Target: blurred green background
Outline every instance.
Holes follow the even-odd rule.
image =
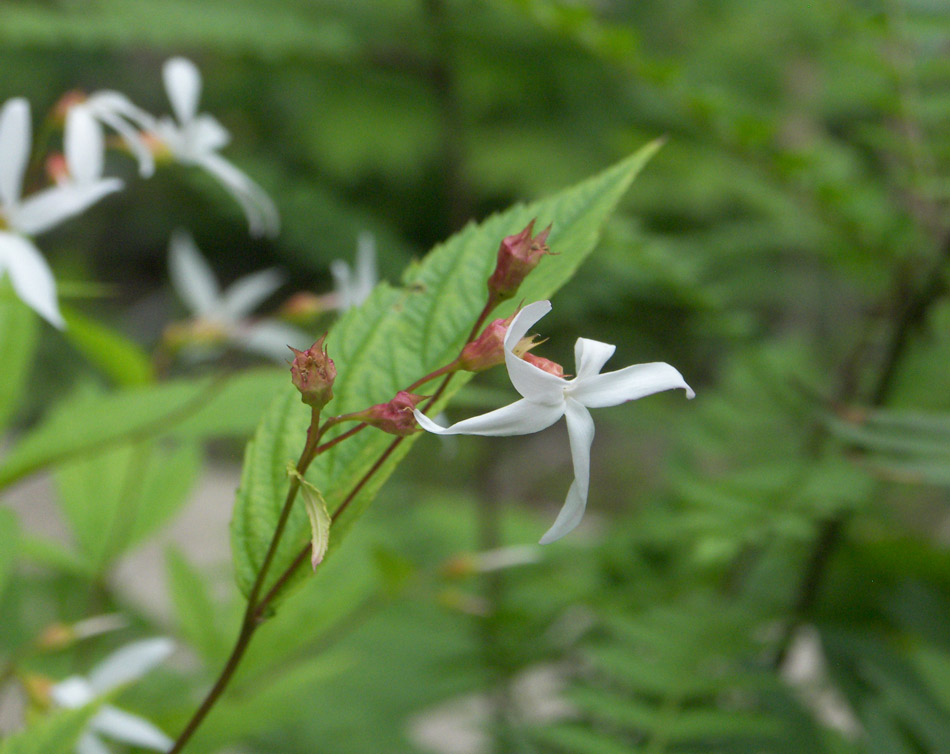
[[[291,273],[282,293],[330,290],[329,261],[352,258],[360,230],[375,234],[382,277],[395,282],[402,267],[470,220],[578,182],[660,136],[668,141],[639,178],[595,253],[544,320],[544,354],[570,367],[576,336],[618,344],[612,367],[658,360],[675,364],[699,394],[691,404],[670,393],[598,413],[589,513],[578,533],[539,552],[540,562],[451,580],[439,565],[459,552],[534,542],[554,517],[570,481],[567,441],[561,430],[510,440],[425,438],[381,496],[346,555],[330,564],[353,579],[354,618],[342,628],[319,626],[320,579],[295,601],[297,613],[274,631],[326,639],[343,660],[329,680],[309,675],[271,706],[272,721],[246,732],[247,752],[592,752],[950,752],[950,308],[946,301],[950,235],[950,8],[937,0],[780,2],[619,0],[202,0],[9,0],[0,6],[0,97],[27,96],[37,119],[68,89],[117,89],[151,113],[168,112],[159,72],[166,57],[186,54],[204,73],[201,110],[214,114],[233,135],[224,154],[263,186],[280,208],[283,230],[272,240],[250,240],[237,206],[219,186],[195,171],[177,167],[141,182],[130,158],[109,157],[131,187],[41,241],[70,303],[111,322],[150,348],[177,307],[167,288],[166,253],[171,228],[187,227],[224,281],[273,264]],[[452,420],[508,402],[513,393],[501,373],[462,393]],[[108,288],[104,298],[70,298],[70,282],[94,281]],[[156,691],[149,700],[175,722],[188,712]],[[420,734],[451,702],[446,734]],[[209,675],[221,651],[206,637]],[[482,736],[465,749],[469,726]]]

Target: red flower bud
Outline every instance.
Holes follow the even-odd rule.
[[[543,255],[550,253],[546,243],[550,230],[550,226],[536,236],[532,237],[534,221],[533,219],[522,232],[506,237],[501,243],[499,248],[496,267],[488,282],[489,293],[496,303],[513,297],[524,279],[538,264]]]
[[[461,369],[473,372],[483,371],[500,364],[504,363],[504,339],[508,328],[515,315],[514,314],[506,319],[496,319],[487,325],[480,336],[466,345],[461,352],[458,364]]]
[[[332,399],[332,386],[336,376],[336,369],[333,361],[329,357],[324,346],[325,334],[308,350],[302,351],[290,347],[295,356],[291,366],[292,381],[301,394],[301,398],[304,403],[318,409],[322,407]]]
[[[530,353],[525,353],[522,357],[524,361],[530,363],[546,372],[550,373],[558,377],[563,378],[564,374],[563,366],[543,357],[540,357]]]
[[[353,415],[349,418],[357,419],[391,434],[402,436],[407,436],[421,430],[417,425],[412,410],[427,397],[413,394],[400,390],[393,399],[387,403],[377,404],[362,412]]]

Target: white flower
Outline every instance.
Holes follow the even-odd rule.
[[[557,540],[575,528],[582,518],[587,503],[590,468],[590,450],[594,436],[594,424],[588,409],[617,405],[664,390],[682,388],[690,399],[695,395],[677,370],[666,363],[641,364],[602,374],[601,369],[615,351],[615,346],[581,337],[575,344],[576,376],[569,380],[547,372],[515,355],[513,349],[533,325],[551,309],[550,301],[539,301],[525,307],[512,321],[504,340],[506,366],[513,385],[522,396],[521,400],[491,412],[461,421],[447,428],[441,427],[416,409],[415,418],[425,430],[438,434],[464,434],[503,436],[534,433],[552,425],[562,417],[566,418],[575,476],[564,504],[554,524],[540,541],[542,545]]]
[[[375,244],[372,234],[368,232],[361,232],[358,237],[356,259],[353,269],[344,260],[335,260],[329,264],[338,301],[338,310],[343,311],[358,306],[369,297],[378,281]]]
[[[72,709],[82,707],[118,688],[139,679],[167,658],[174,649],[173,641],[165,638],[155,638],[128,644],[110,655],[93,669],[87,677],[71,676],[51,688],[51,698],[60,707]],[[109,750],[99,738],[100,734],[120,742],[161,752],[168,751],[175,742],[147,720],[109,705],[103,705],[91,720],[78,742],[76,750],[77,754],[108,754]]]
[[[242,277],[233,283],[223,293],[212,270],[187,232],[179,230],[173,234],[169,249],[169,265],[172,284],[196,321],[207,332],[250,351],[283,362],[288,356],[288,345],[305,345],[311,338],[290,326],[274,320],[264,319],[252,320],[248,318],[251,312],[283,284],[283,277],[276,269],[268,269]]]
[[[48,230],[90,206],[106,195],[121,188],[122,182],[115,178],[101,179],[102,157],[102,134],[83,117],[68,122],[64,140],[65,153],[69,177],[61,183],[39,191],[26,198],[22,198],[23,179],[31,152],[31,122],[29,104],[24,98],[14,98],[6,102],[0,112],[0,276],[8,272],[14,289],[21,299],[53,325],[60,328],[65,326],[56,301],[55,281],[47,263],[28,237]]]
[[[263,190],[247,176],[218,154],[218,150],[225,146],[230,138],[226,129],[211,115],[197,112],[202,83],[199,71],[191,61],[180,56],[167,60],[163,68],[163,80],[176,119],[164,117],[157,121],[155,133],[178,161],[203,168],[220,181],[238,202],[247,216],[252,235],[276,235],[279,228],[279,218],[276,207]]]
[[[102,134],[103,126],[109,127],[121,136],[126,145],[138,161],[141,177],[150,177],[154,172],[154,158],[143,134],[154,132],[157,126],[155,118],[134,104],[123,94],[109,90],[95,93],[78,103],[71,106],[67,112],[67,133],[70,129],[70,121],[86,120],[85,129],[96,129],[100,143],[104,141]]]

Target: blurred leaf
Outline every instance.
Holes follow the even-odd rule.
[[[41,718],[37,722],[23,730],[4,739],[0,746],[0,754],[47,754],[73,752],[81,734],[97,711],[98,704],[90,704],[78,709],[58,711]]]
[[[26,434],[0,462],[0,488],[50,465],[143,438],[166,436],[184,439],[203,439],[222,436],[244,436],[250,433],[274,393],[290,380],[284,372],[271,369],[253,369],[231,377],[174,380],[160,385],[131,388],[108,394],[82,391],[60,403],[37,428]]]
[[[0,281],[0,367],[0,430],[5,427],[19,401],[26,383],[29,369],[37,343],[38,319],[34,312],[25,305],[14,295],[8,280],[4,276]]]
[[[9,578],[14,563],[18,553],[19,527],[19,522],[13,511],[0,507],[0,597],[2,597],[4,588]]]
[[[101,572],[112,561],[170,519],[185,501],[199,470],[200,454],[194,443],[184,443],[172,448],[157,446],[148,440],[105,450],[96,455],[67,462],[57,469],[56,480],[60,503],[79,549],[94,573]]]
[[[223,630],[219,609],[212,598],[207,581],[177,548],[169,548],[166,554],[168,585],[180,632],[206,662],[211,663],[220,661],[227,655],[232,637]]]
[[[62,312],[67,324],[64,335],[68,341],[117,385],[127,387],[148,384],[154,380],[154,370],[147,354],[138,344],[71,308],[63,307]]]
[[[566,282],[595,245],[601,227],[644,164],[660,146],[654,142],[602,174],[550,198],[528,206],[518,205],[477,225],[470,225],[405,272],[403,290],[379,285],[371,298],[356,310],[351,310],[334,328],[327,343],[338,370],[330,411],[341,415],[391,398],[399,390],[455,357],[485,301],[485,284],[495,264],[498,244],[504,236],[521,231],[533,217],[538,219],[538,228],[553,223],[549,244],[558,254],[547,257],[527,279],[519,293],[527,302],[549,296]],[[311,414],[294,390],[285,390],[268,410],[247,450],[232,526],[232,544],[237,582],[247,596],[268,548],[289,484],[285,464],[298,458]],[[394,438],[370,428],[318,457],[306,476],[324,493],[332,511],[338,509],[353,484],[369,470]],[[412,438],[406,438],[382,465],[335,523],[329,549],[331,554],[412,444]],[[300,504],[293,508],[262,593],[294,562],[307,538],[307,518]],[[436,411],[468,380],[461,373],[452,383]],[[513,310],[513,301],[502,308],[505,313]],[[295,581],[305,575],[298,568]]]

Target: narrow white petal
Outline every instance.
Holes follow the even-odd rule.
[[[330,264],[330,271],[334,281],[334,287],[339,301],[338,307],[342,312],[354,306],[356,297],[352,278],[352,274],[348,263],[342,260],[333,260]]]
[[[95,667],[89,675],[90,686],[99,694],[106,693],[116,688],[141,677],[168,657],[174,651],[174,643],[168,638],[158,637],[128,644],[111,654]]]
[[[680,388],[686,390],[687,398],[693,398],[695,394],[678,371],[668,364],[659,362],[635,365],[619,370],[596,375],[584,381],[579,381],[569,389],[568,395],[589,408],[605,407],[617,405],[665,390]]]
[[[66,118],[64,138],[64,152],[70,176],[78,183],[89,184],[100,178],[102,173],[105,143],[102,128],[88,108],[83,105],[78,105],[69,109]]]
[[[211,268],[199,250],[190,234],[186,231],[179,229],[174,232],[171,238],[169,248],[169,268],[172,285],[185,304],[193,314],[206,316],[220,308],[220,287]]]
[[[197,68],[191,61],[181,57],[174,57],[165,62],[163,69],[163,78],[166,91],[176,117],[181,125],[185,125],[194,119],[197,109],[201,91],[201,75]]]
[[[194,163],[205,169],[220,181],[241,206],[248,220],[251,234],[273,236],[279,231],[279,215],[273,202],[261,188],[242,172],[217,154],[209,153],[195,157]]]
[[[0,112],[0,203],[8,208],[19,201],[23,176],[29,157],[31,138],[31,122],[29,104],[25,98],[14,98],[7,101]]]
[[[25,234],[32,235],[41,233],[82,212],[105,196],[122,188],[123,182],[116,178],[103,178],[90,183],[71,182],[42,190],[33,194],[13,210],[8,212],[8,220],[11,227]]]
[[[174,741],[154,725],[143,718],[108,705],[103,707],[92,719],[90,726],[96,731],[118,741],[161,752],[168,751],[173,745]]]
[[[218,120],[209,114],[201,114],[196,117],[194,121],[184,129],[187,133],[188,149],[191,154],[196,157],[200,155],[216,151],[227,145],[230,140],[230,134]]]
[[[139,172],[142,177],[147,178],[154,174],[154,158],[151,151],[143,139],[142,134],[126,121],[112,112],[105,111],[98,114],[100,120],[118,133],[122,138],[128,148],[134,155],[139,165]]]
[[[251,324],[247,327],[239,330],[232,335],[232,340],[244,350],[269,358],[282,364],[286,364],[290,355],[288,345],[302,350],[308,347],[314,339],[307,334],[289,325],[271,320],[261,320]]]
[[[599,374],[605,364],[616,350],[616,346],[584,338],[578,338],[575,345],[575,357],[576,373],[575,382],[579,382]]]
[[[96,695],[86,679],[79,676],[72,676],[52,686],[50,690],[50,696],[54,703],[63,708],[73,709],[81,707],[92,701]]]
[[[76,754],[112,754],[109,748],[99,740],[95,734],[89,731],[85,731],[77,742]]]
[[[276,269],[267,269],[240,278],[227,288],[222,297],[221,304],[224,312],[228,319],[239,319],[247,316],[280,287],[284,281],[284,275]]]
[[[108,114],[113,114],[131,122],[143,131],[153,131],[155,126],[155,118],[149,113],[135,105],[122,93],[111,90],[103,90],[90,95],[86,102],[87,106],[91,108],[96,115],[101,118]]]
[[[29,306],[54,326],[60,329],[66,328],[57,303],[54,277],[45,259],[31,242],[15,234],[0,231],[0,277],[4,271],[9,273],[13,287],[17,295]]]
[[[550,301],[542,300],[525,306],[513,319],[506,333],[504,345],[506,349],[513,349],[518,343],[537,322],[550,311],[552,307]]]
[[[564,413],[563,405],[552,406],[536,404],[524,399],[484,414],[460,421],[448,427],[442,427],[434,422],[417,409],[413,412],[421,427],[427,431],[441,435],[464,434],[490,436],[509,436],[529,434],[540,431],[554,424]]]
[[[573,400],[567,399],[565,413],[570,443],[575,477],[561,510],[553,525],[540,540],[540,544],[547,544],[560,538],[575,528],[581,520],[586,507],[589,486],[590,468],[590,451],[594,436],[594,425],[592,417],[585,407]]]
[[[368,232],[360,232],[357,241],[357,251],[355,263],[356,291],[356,300],[353,305],[359,305],[369,297],[378,281],[378,275],[376,261],[376,247],[373,235]]]

